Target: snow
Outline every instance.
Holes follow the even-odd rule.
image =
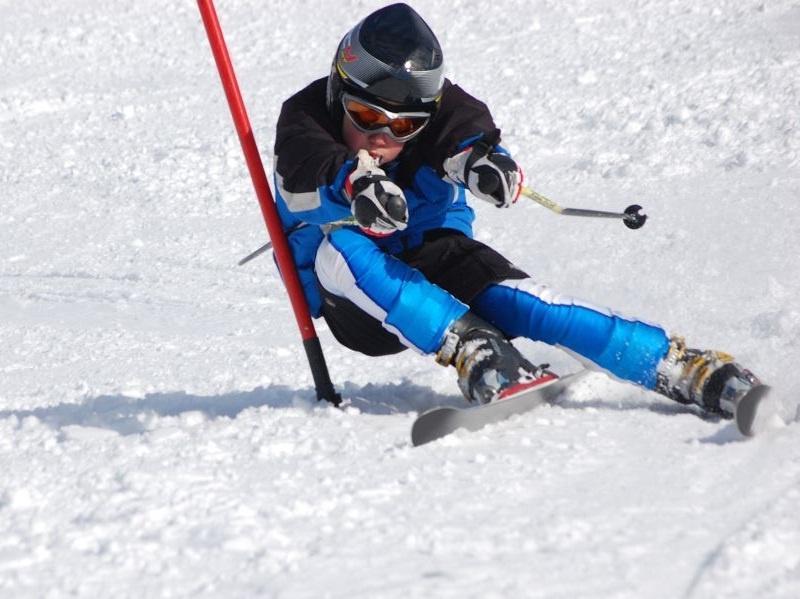
[[[460,433],[415,450],[408,434],[415,414],[432,405],[462,403],[452,373],[413,353],[373,360],[338,347],[322,322],[318,327],[334,381],[349,404],[343,411],[317,404],[286,295],[268,257],[238,268],[237,260],[265,242],[265,231],[195,4],[190,2],[144,0],[134,3],[29,1],[0,3],[0,532],[0,595],[10,597],[649,597],[800,597],[800,455],[798,343],[800,336],[800,260],[796,247],[800,222],[800,9],[795,0],[641,0],[505,1],[483,6],[459,0],[413,2],[444,43],[449,76],[490,105],[532,187],[565,206],[617,210],[638,202],[650,217],[645,228],[632,232],[618,222],[558,216],[530,202],[505,211],[479,204],[478,234],[554,289],[665,325],[695,346],[726,349],[774,386],[774,401],[760,423],[761,435],[745,441],[728,422],[698,418],[692,410],[594,373],[554,404],[475,433]],[[328,70],[335,45],[346,30],[380,4],[371,0],[257,2],[229,0],[217,6],[265,164],[270,169],[272,134],[282,99]],[[566,373],[578,363],[558,349],[521,341],[525,353]]]

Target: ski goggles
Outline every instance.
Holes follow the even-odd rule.
[[[421,132],[431,119],[431,114],[427,112],[392,112],[382,107],[349,94],[342,94],[342,104],[345,112],[355,127],[360,131],[367,134],[380,133],[386,133],[397,142],[406,142]]]

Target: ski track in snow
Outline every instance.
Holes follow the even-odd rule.
[[[650,597],[789,598],[800,596],[800,401],[797,231],[800,227],[800,9],[795,0],[502,1],[479,9],[465,0],[413,2],[441,38],[451,78],[489,103],[532,187],[564,205],[614,210],[639,202],[651,220],[635,233],[610,220],[570,219],[531,205],[514,206],[514,214],[478,204],[476,232],[534,275],[566,293],[661,323],[696,345],[727,349],[774,386],[772,411],[763,416],[760,436],[744,441],[731,425],[596,374],[584,379],[552,405],[470,434],[461,432],[421,448],[411,449],[408,435],[415,413],[434,405],[462,403],[452,373],[413,353],[374,360],[347,352],[318,324],[331,373],[348,406],[342,411],[318,405],[285,293],[269,257],[238,268],[235,261],[264,242],[264,228],[196,7],[192,2],[0,2],[0,476],[0,597]],[[314,78],[325,75],[340,37],[378,2],[258,1],[230,0],[217,6],[266,168],[281,100]],[[523,351],[565,373],[579,366],[558,349],[521,340]]]

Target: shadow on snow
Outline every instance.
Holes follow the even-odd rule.
[[[188,412],[200,412],[210,419],[223,418],[236,418],[241,412],[253,408],[267,407],[277,409],[300,408],[306,410],[326,406],[325,402],[317,402],[314,389],[296,389],[283,385],[273,385],[243,392],[234,392],[209,396],[195,395],[183,392],[151,393],[142,398],[119,395],[106,395],[90,398],[82,403],[66,403],[26,410],[0,410],[0,419],[15,417],[19,419],[34,417],[54,429],[70,426],[77,426],[110,429],[122,435],[140,434],[148,430],[147,422],[152,417],[176,417]],[[342,408],[356,408],[363,413],[378,415],[418,412],[440,405],[464,405],[464,400],[459,396],[439,394],[426,387],[407,382],[396,384],[370,384],[362,386],[347,382],[340,390],[343,399]]]
[[[14,417],[21,419],[32,417],[57,430],[70,426],[94,427],[112,430],[122,435],[140,434],[149,430],[148,422],[153,417],[177,417],[188,412],[199,412],[209,419],[236,418],[241,412],[253,408],[291,409],[296,408],[309,411],[317,407],[326,408],[325,402],[317,402],[314,389],[296,389],[281,384],[246,391],[204,396],[181,392],[151,393],[142,398],[119,395],[106,395],[90,398],[82,403],[66,403],[27,410],[0,410],[0,419]],[[363,414],[383,415],[419,413],[436,406],[466,407],[466,403],[461,395],[440,394],[427,387],[406,381],[399,383],[358,385],[347,381],[339,390],[343,399],[342,408],[354,408]],[[553,401],[554,405],[567,410],[593,408],[601,410],[634,411],[646,410],[668,416],[675,416],[690,413],[710,421],[720,422],[717,416],[703,414],[692,407],[679,404],[624,402],[596,398],[586,401],[578,401],[568,394]],[[744,440],[731,423],[710,436],[700,439],[701,443],[726,444]]]

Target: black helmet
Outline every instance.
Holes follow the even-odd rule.
[[[444,81],[442,49],[432,30],[412,8],[401,2],[380,9],[367,17],[346,34],[339,44],[328,80],[327,93],[328,108],[334,116],[341,116],[341,97],[343,93],[350,93],[394,111],[435,111]]]

